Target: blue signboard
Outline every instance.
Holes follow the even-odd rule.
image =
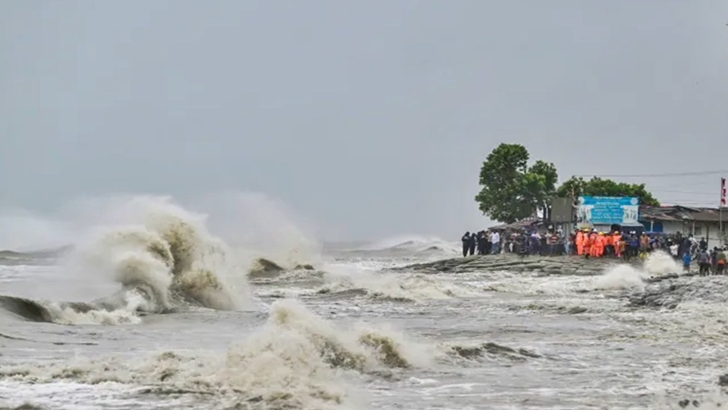
[[[578,199],[577,210],[577,224],[603,225],[622,224],[637,224],[639,216],[639,198],[635,197],[606,197],[580,196]]]

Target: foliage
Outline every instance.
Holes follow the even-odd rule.
[[[532,216],[539,210],[548,211],[548,203],[555,193],[558,176],[554,164],[538,161],[528,167],[529,154],[524,146],[517,144],[508,144],[502,143],[490,153],[481,167],[480,176],[481,191],[476,195],[475,199],[479,204],[479,209],[493,220],[509,223]]]
[[[538,210],[543,211],[545,218],[549,217],[551,199],[557,197],[571,198],[582,195],[593,196],[622,196],[639,197],[641,205],[659,206],[659,202],[646,189],[644,184],[635,184],[623,183],[597,177],[587,180],[580,177],[572,177],[556,188],[558,177],[557,171],[554,165],[540,160],[536,161],[529,167],[528,163],[530,156],[526,148],[519,144],[510,144],[502,143],[489,154],[481,168],[479,180],[481,189],[475,198],[480,210],[492,220],[510,223],[535,215]]]
[[[618,196],[639,197],[641,205],[660,206],[659,202],[646,189],[644,184],[632,184],[617,182],[612,180],[595,177],[589,180],[585,180],[580,177],[572,177],[561,185],[556,191],[556,197],[575,197],[583,195],[588,196]]]

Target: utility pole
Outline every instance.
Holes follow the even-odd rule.
[[[726,204],[726,179],[721,177],[721,196],[719,208],[719,240],[721,248],[722,248],[724,244],[724,240],[723,221],[722,214],[723,208]]]

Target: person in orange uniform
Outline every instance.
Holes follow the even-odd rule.
[[[618,231],[614,231],[612,236],[615,253],[616,258],[621,258],[622,254],[621,250],[621,246],[622,240],[621,235]]]
[[[612,232],[610,231],[606,233],[600,232],[600,234],[603,234],[604,242],[604,252],[602,252],[602,256],[607,255],[609,255],[609,250],[613,248],[614,246],[614,242],[612,242]]]
[[[594,236],[594,239],[592,245],[592,255],[593,257],[598,258],[602,256],[603,254],[605,241],[604,240],[604,236],[603,232],[600,232]]]
[[[587,228],[584,230],[583,241],[583,254],[587,257],[591,256],[590,255],[592,241],[592,237]]]
[[[592,231],[589,235],[590,245],[589,254],[591,258],[594,258],[598,256],[596,254],[597,250],[597,243],[598,237],[596,232]]]
[[[575,244],[577,251],[577,255],[583,255],[584,241],[584,236],[582,232],[583,231],[578,231],[575,237]]]
[[[595,257],[596,248],[597,244],[596,245],[597,239],[597,234],[595,230],[591,230],[593,231],[588,234],[588,241],[589,247],[588,251],[587,251],[590,257]]]
[[[605,241],[605,248],[604,255],[613,255],[614,253],[614,242],[613,240],[614,238],[611,232],[609,232],[604,235]]]

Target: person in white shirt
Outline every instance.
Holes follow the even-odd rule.
[[[678,253],[679,247],[677,244],[674,244],[670,246],[670,251],[673,257],[678,257]]]
[[[492,254],[499,254],[500,252],[500,235],[496,230],[492,235],[491,239],[492,247]]]

